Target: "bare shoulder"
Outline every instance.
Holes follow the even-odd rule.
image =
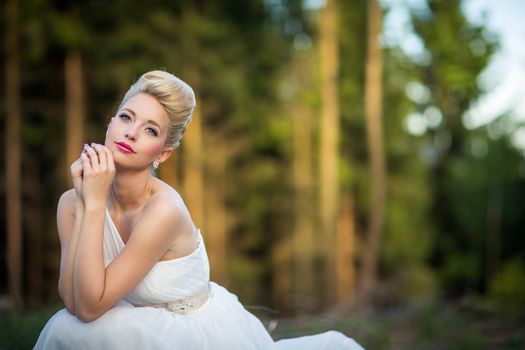
[[[71,188],[63,193],[59,199],[57,207],[57,216],[59,217],[62,215],[66,214],[70,214],[74,216],[75,212],[75,204],[77,197],[76,192],[74,188]]]
[[[171,210],[187,211],[186,206],[180,194],[172,187],[161,180],[156,178],[156,187],[155,192],[152,196],[147,206],[165,206],[166,210],[173,209]]]
[[[160,220],[166,224],[171,224],[177,233],[183,231],[193,225],[189,212],[180,194],[174,189],[160,180],[158,181],[156,190],[144,208],[144,219]]]

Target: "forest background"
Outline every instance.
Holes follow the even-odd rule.
[[[525,309],[525,214],[525,154],[511,140],[522,125],[510,110],[484,124],[473,127],[465,115],[486,90],[479,78],[499,48],[498,38],[481,24],[468,21],[458,0],[422,2],[424,6],[410,9],[410,29],[424,45],[424,55],[410,56],[398,45],[386,45],[383,20],[391,8],[374,0],[328,0],[318,6],[307,6],[298,0],[267,0],[179,1],[175,2],[3,0],[0,15],[1,34],[0,113],[5,146],[0,158],[2,183],[1,222],[4,232],[0,239],[0,321],[5,329],[48,305],[35,330],[59,305],[57,285],[60,252],[55,219],[56,204],[61,193],[70,187],[69,166],[79,156],[83,142],[103,142],[105,128],[125,90],[145,71],[160,68],[180,76],[194,88],[198,103],[194,118],[176,154],[159,168],[159,176],[182,194],[197,226],[202,229],[210,258],[212,278],[236,294],[243,303],[276,319],[334,312],[342,330],[373,348],[395,348],[394,332],[373,317],[387,310],[412,310],[422,306],[428,318],[434,320],[440,305],[457,305],[495,316],[515,331],[496,339],[479,337],[469,342],[473,348],[488,348],[496,343],[510,347],[523,345],[525,335],[522,314]],[[0,346],[16,348],[20,329],[12,335],[0,334]],[[419,342],[436,336],[436,324],[416,336]]]

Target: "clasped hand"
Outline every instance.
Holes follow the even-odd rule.
[[[103,145],[93,143],[90,145],[84,144],[84,149],[81,154],[79,159],[74,162],[71,167],[71,174],[74,186],[77,194],[77,198],[81,198],[85,206],[98,205],[105,205],[114,176],[115,172],[115,167],[113,157],[111,151]]]

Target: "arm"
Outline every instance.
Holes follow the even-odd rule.
[[[165,199],[159,199],[149,204],[130,236],[125,248],[121,253],[108,267],[104,269],[102,245],[105,209],[100,207],[86,208],[81,228],[80,239],[75,264],[73,287],[75,295],[75,306],[79,319],[88,322],[97,318],[114,306],[117,302],[131,292],[140,282],[162,256],[170,245],[179,220],[179,215],[173,215],[179,211]]]
[[[58,285],[59,294],[65,305],[69,313],[75,314],[73,295],[73,268],[82,218],[84,209],[82,200],[75,195],[75,191],[72,189],[63,194],[59,201],[57,211],[57,224],[61,247],[61,252],[60,273]]]
[[[78,242],[80,227],[84,210],[84,206],[81,192],[83,173],[83,166],[81,158],[78,158],[71,166],[70,170],[74,188],[64,193],[60,199],[57,208],[57,225],[61,246],[60,277],[59,275],[58,290],[59,294],[64,303],[66,308],[71,314],[75,314],[73,295],[73,268]]]
[[[166,195],[159,194],[147,204],[141,217],[135,226],[123,251],[107,268],[104,267],[103,254],[103,243],[105,208],[114,170],[110,151],[101,146],[95,146],[96,154],[94,148],[88,151],[91,162],[84,158],[84,179],[82,191],[84,200],[85,209],[81,224],[78,244],[73,271],[73,291],[76,315],[80,319],[87,322],[97,318],[107,311],[126,295],[133,290],[165,252],[173,241],[173,236],[181,222],[177,204]],[[111,164],[106,168],[104,163]],[[97,161],[100,166],[96,169]]]

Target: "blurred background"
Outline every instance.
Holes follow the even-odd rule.
[[[271,326],[275,338],[337,328],[371,349],[523,349],[525,345],[525,138],[525,22],[525,3],[520,0],[382,0],[336,0],[108,1],[1,0],[0,20],[2,43],[0,50],[0,124],[5,145],[0,160],[2,168],[0,262],[0,349],[31,348],[45,322],[61,305],[57,292],[60,251],[56,227],[56,204],[61,194],[70,187],[69,166],[79,156],[84,142],[104,142],[105,127],[129,86],[146,70],[164,69],[186,80],[196,91],[198,106],[180,149],[159,168],[159,176],[182,194],[197,226],[201,228],[210,258],[212,279],[225,286],[263,320],[279,320]]]

